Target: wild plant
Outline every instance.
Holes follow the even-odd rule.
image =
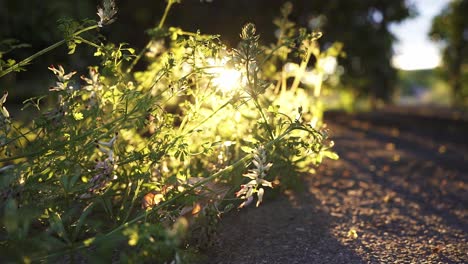
[[[125,262],[187,262],[189,240],[201,245],[207,243],[219,216],[237,204],[245,207],[256,197],[259,206],[266,190],[295,177],[294,172],[310,170],[321,162],[323,157],[337,158],[321,121],[313,120],[321,117],[320,109],[312,107],[319,101],[319,93],[312,94],[300,84],[310,56],[320,59],[315,42],[320,37],[319,33],[296,30],[285,20],[291,7],[287,5],[283,11],[283,22],[278,24],[282,33],[277,44],[269,47],[261,47],[255,26],[249,23],[242,28],[239,47],[231,49],[225,46],[218,35],[208,35],[165,26],[166,16],[177,0],[168,0],[166,9],[158,25],[149,31],[153,39],[138,54],[126,44],[95,42],[103,39],[83,36],[113,22],[117,14],[117,8],[113,0],[105,0],[98,10],[99,21],[64,22],[69,31],[65,39],[17,63],[1,61],[0,77],[23,68],[43,54],[61,45],[67,44],[71,55],[80,44],[95,47],[95,56],[101,59],[100,65],[89,67],[87,72],[79,73],[58,65],[48,67],[56,80],[48,95],[56,103],[46,107],[39,103],[40,97],[26,102],[36,110],[36,117],[29,125],[12,119],[4,106],[8,94],[1,97],[0,172],[1,217],[2,221],[0,253],[5,262],[26,262],[88,259],[101,262],[119,259]],[[301,63],[292,83],[288,85],[284,80],[285,53],[298,52]],[[134,66],[145,61],[148,68],[135,72]]]

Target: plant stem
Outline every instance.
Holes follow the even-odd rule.
[[[162,28],[164,24],[168,14],[170,10],[170,9],[174,3],[174,1],[173,0],[169,0],[166,6],[163,16],[160,21],[158,25],[158,29],[161,29]]]
[[[81,37],[76,37],[76,38],[84,43],[96,48],[100,48],[100,46],[96,44],[95,43]]]
[[[302,78],[304,74],[308,63],[310,59],[312,54],[311,49],[312,49],[312,45],[313,44],[309,43],[307,45],[307,51],[305,60],[302,61],[300,65],[300,67],[294,79],[291,89],[292,92],[296,92],[297,89]]]
[[[195,126],[186,132],[181,134],[173,139],[168,145],[168,146],[165,151],[165,152],[174,146],[177,142],[177,141],[181,139],[187,135],[193,132],[204,123],[206,122],[219,112],[221,110],[225,107],[231,103],[232,99],[225,103],[217,109],[207,117]],[[121,166],[125,164],[127,164],[136,160],[139,160],[149,156],[149,153],[141,156],[135,157],[119,162],[119,166]]]
[[[130,206],[127,210],[127,213],[123,221],[121,222],[125,223],[129,217],[134,207],[136,199],[137,198],[140,191],[141,185],[142,187],[143,180],[139,179],[141,180],[138,180],[137,187],[134,193]]]
[[[180,198],[188,194],[195,189],[240,167],[246,167],[250,164],[250,160],[253,158],[253,154],[248,154],[237,161],[233,164],[208,177],[201,181],[200,181],[189,188],[182,192],[154,207],[150,211],[146,211],[141,213],[131,220],[127,222],[122,224],[106,234],[102,236],[93,238],[91,243],[93,244],[109,239],[109,237],[115,234],[125,228],[144,219],[155,212],[164,207],[171,204]],[[41,256],[33,258],[33,261],[45,260],[54,257],[62,255],[65,252],[75,251],[89,247],[90,243],[85,243],[85,241],[89,241],[91,239],[87,239],[78,245],[72,248],[68,248],[45,256]],[[269,148],[276,144],[293,131],[301,128],[294,126],[290,126],[283,134],[265,144],[265,148]]]
[[[255,106],[259,111],[264,121],[264,125],[270,136],[271,141],[272,140],[274,139],[274,135],[271,129],[268,121],[258,100],[256,92],[255,92],[257,88],[257,72],[255,69],[253,79],[253,84],[251,80],[250,81],[249,64],[249,59],[247,59],[246,62],[246,70],[247,80],[249,84],[250,87],[254,86],[251,92],[251,97],[253,98]]]
[[[203,124],[210,119],[215,115],[221,110],[230,104],[232,100],[229,100],[226,102],[221,106],[213,112],[210,115],[200,122],[195,126],[185,133],[183,134],[186,135],[192,133],[194,131]]]
[[[249,68],[249,64],[251,60],[249,56],[250,56],[250,45],[248,45],[247,48],[246,55],[247,53],[247,58],[245,64],[246,77],[249,87],[249,88],[254,87],[249,92],[251,97],[254,101],[254,103],[256,107],[259,111],[264,121],[264,125],[270,136],[271,140],[275,139],[274,138],[274,135],[269,125],[269,123],[266,117],[258,100],[256,92],[257,84],[257,70],[254,70],[253,82],[252,83]]]
[[[254,97],[254,103],[256,107],[259,111],[265,123],[264,124],[264,125],[268,132],[271,140],[274,140],[275,137],[274,136],[273,131],[272,131],[265,114],[264,113],[262,108],[258,100],[258,98]]]
[[[153,40],[151,39],[146,45],[139,53],[136,58],[135,58],[127,69],[126,72],[127,74],[131,72],[134,67],[139,61],[143,56],[143,55],[151,46]],[[160,30],[163,26],[170,10],[173,4],[174,4],[173,0],[169,0],[167,4],[163,15],[157,27],[158,30]]]
[[[43,55],[55,49],[69,41],[71,39],[64,39],[44,49],[39,51],[27,58],[3,71],[0,72],[0,78],[14,71],[21,69],[21,67],[28,65],[29,63],[38,57]],[[78,31],[72,34],[71,38],[75,37],[87,31],[98,28],[98,25],[93,25]]]
[[[46,147],[40,150],[27,153],[20,154],[16,156],[0,159],[0,163],[8,162],[11,161],[23,158],[26,158],[40,155],[45,153],[48,151],[52,150],[56,150],[64,147],[68,144],[71,144],[68,142],[59,142],[51,146],[47,147]],[[122,116],[103,126],[83,133],[79,136],[75,138],[75,142],[77,140],[85,139],[87,137],[92,135],[98,131],[104,128],[109,128],[107,133],[101,134],[102,136],[106,136],[111,132],[109,131],[114,131],[118,125],[116,124],[119,122],[125,119],[127,117],[123,116]],[[136,110],[134,109],[129,113],[132,114]],[[86,147],[87,143],[84,147]]]

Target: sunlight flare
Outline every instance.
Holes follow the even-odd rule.
[[[214,79],[213,80],[214,84],[224,93],[232,91],[237,87],[239,86],[241,79],[241,73],[238,71],[234,69],[225,68],[221,68]]]
[[[242,76],[241,72],[229,66],[228,59],[225,58],[216,60],[217,59],[209,58],[206,61],[210,68],[206,73],[212,74],[213,78],[212,80],[215,87],[216,87],[223,93],[227,93],[234,90],[241,84],[242,80]]]

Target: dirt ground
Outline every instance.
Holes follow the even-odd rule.
[[[218,237],[214,247],[209,249],[204,263],[423,263],[468,263],[468,138],[468,123],[464,120],[414,115],[410,116],[399,113],[380,113],[353,115],[334,113],[326,116],[340,160],[328,161],[321,165],[316,174],[305,176],[306,191],[298,194],[290,193],[271,201],[267,201],[258,208],[247,208],[224,217],[220,224]]]

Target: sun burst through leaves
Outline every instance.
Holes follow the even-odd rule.
[[[211,68],[207,71],[213,76],[212,80],[215,87],[224,94],[228,93],[235,90],[237,88],[242,84],[242,73],[234,68],[229,66],[228,59],[224,58],[220,60],[210,59],[207,60],[208,64]]]
[[[224,93],[226,93],[232,91],[237,87],[240,85],[241,79],[241,73],[238,71],[234,69],[224,68],[222,68],[217,75],[213,80],[215,85]]]

